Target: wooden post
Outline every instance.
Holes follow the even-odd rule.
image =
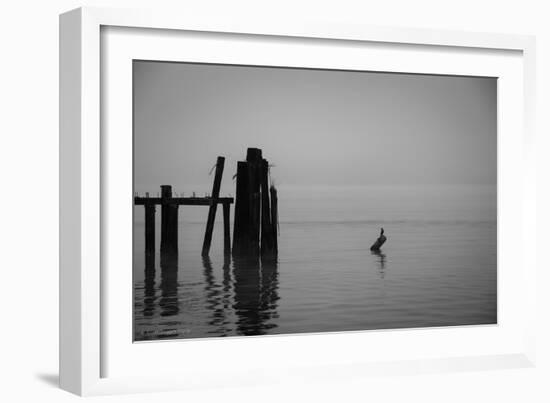
[[[278,252],[278,204],[277,191],[273,184],[270,188],[271,208],[271,219],[273,235],[273,242],[274,252],[276,256]]]
[[[269,200],[270,196],[269,192],[268,175],[268,163],[264,158],[260,165],[260,176],[261,198],[261,253],[262,259],[267,258],[271,258],[275,256],[274,244],[273,239],[272,218],[270,212],[270,205]]]
[[[167,229],[167,205],[163,204],[161,206],[161,245],[160,250],[161,248],[161,254],[166,249],[167,239],[166,233]],[[170,185],[161,185],[161,198],[165,199],[172,197],[172,191]]]
[[[171,204],[165,199],[170,199],[172,196],[172,190],[171,185],[161,185],[161,198],[165,200],[162,201],[161,214],[161,253],[177,253],[178,249],[178,204]]]
[[[248,148],[247,151],[246,161],[249,162],[258,162],[262,160],[262,150],[257,148]]]
[[[155,214],[156,208],[154,204],[145,204],[144,209],[145,207],[145,250],[147,256],[154,256],[155,252]]]
[[[233,252],[233,257],[260,257],[270,259],[277,256],[277,226],[278,222],[277,203],[277,196],[275,188],[270,189],[268,177],[268,161],[262,158],[262,150],[255,148],[247,148],[246,162],[238,162],[237,173]]]
[[[168,247],[167,253],[168,252],[173,254],[178,252],[178,219],[179,205],[175,204],[168,204],[168,214],[167,223],[168,227],[167,231]]]
[[[250,208],[251,215],[250,226],[251,230],[249,234],[249,238],[250,256],[259,257],[260,253],[260,228],[261,200],[259,192],[256,192],[251,195],[252,196],[251,209]]]
[[[247,162],[239,161],[237,165],[236,188],[234,218],[233,251],[233,255],[236,256],[244,255],[248,253],[247,245],[249,236],[249,226],[248,221],[250,213],[249,214],[248,176],[248,167]]]
[[[224,231],[224,255],[228,256],[231,252],[230,228],[230,204],[228,203],[223,203],[223,209]]]
[[[202,256],[208,256],[210,248],[214,223],[217,207],[217,199],[219,198],[219,194],[224,165],[225,158],[220,156],[217,159],[214,182],[211,196],[211,200],[209,210],[205,235],[202,250]]]
[[[260,205],[261,201],[260,194],[260,172],[262,157],[262,153],[260,149],[254,148],[248,148],[247,151],[248,176],[249,192],[249,201],[250,205],[249,212],[249,239],[248,237],[249,251],[251,256],[259,256],[260,250],[260,218],[261,212]]]

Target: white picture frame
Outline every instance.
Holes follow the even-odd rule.
[[[327,23],[297,24],[266,20],[213,21],[193,16],[137,10],[81,8],[60,16],[60,387],[80,395],[108,394],[304,380],[327,380],[378,374],[403,374],[533,366],[535,361],[535,310],[536,268],[534,245],[526,235],[536,231],[534,146],[534,38],[529,36],[357,26]],[[131,109],[127,71],[131,58],[247,64],[446,74],[499,76],[499,325],[485,326],[355,332],[144,343],[132,343],[128,321],[131,315],[127,272],[110,270],[114,263],[123,268],[130,257],[123,254],[132,243],[126,237],[131,211],[125,211],[131,168],[131,149],[127,149]],[[208,354],[237,362],[230,374],[209,364]],[[113,238],[122,245],[116,251],[108,246]],[[116,156],[118,168],[111,163]],[[122,297],[112,298],[115,291]]]

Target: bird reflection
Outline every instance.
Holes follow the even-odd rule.
[[[159,305],[161,312],[161,316],[171,316],[179,314],[178,287],[178,255],[173,253],[161,253],[161,274],[160,291],[161,293],[159,301]]]
[[[378,273],[381,279],[384,279],[385,275],[386,263],[386,254],[380,251],[373,250],[372,252],[371,250],[371,254],[377,257],[378,269]]]

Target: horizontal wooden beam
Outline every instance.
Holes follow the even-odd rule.
[[[169,204],[186,205],[206,206],[210,206],[214,202],[218,204],[232,204],[235,200],[231,197],[225,197],[214,199],[207,197],[174,197],[170,198],[152,197],[134,197],[134,205],[165,205]]]

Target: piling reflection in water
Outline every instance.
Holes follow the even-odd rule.
[[[155,268],[155,258],[154,254],[146,253],[145,256],[145,266],[144,289],[143,308],[142,312],[144,317],[151,317],[154,313],[156,297],[155,286],[155,277],[156,273]]]
[[[203,256],[202,261],[204,269],[206,304],[206,308],[209,312],[208,326],[212,329],[207,332],[215,335],[225,336],[230,330],[230,323],[227,318],[228,314],[227,309],[229,306],[230,293],[229,292],[229,271],[230,261],[228,258],[224,259],[223,271],[224,275],[222,285],[218,284],[215,279],[213,266],[211,260],[208,256]]]
[[[160,290],[161,292],[159,301],[160,313],[161,316],[173,316],[179,314],[178,287],[178,255],[175,253],[161,253],[161,260],[160,264],[161,268],[161,273]]]
[[[248,335],[264,335],[276,328],[279,280],[277,260],[264,260],[244,258],[234,259],[229,255],[215,262],[205,255],[197,266],[181,267],[177,255],[160,253],[160,270],[155,270],[154,257],[145,259],[145,273],[143,287],[136,288],[136,306],[141,314],[136,324],[135,341],[167,338],[198,337]]]
[[[273,329],[278,326],[270,320],[277,317],[278,284],[277,261],[261,262],[256,258],[234,258],[233,262],[234,270],[234,296],[235,302],[233,306],[237,317],[237,333],[241,335],[261,335],[266,334],[268,330]]]

